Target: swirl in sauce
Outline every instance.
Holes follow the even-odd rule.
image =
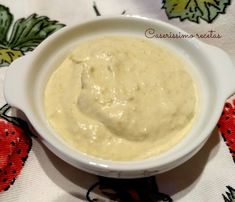
[[[74,147],[83,152],[103,159],[116,160],[137,160],[147,158],[161,153],[168,150],[179,142],[189,131],[195,118],[197,103],[197,89],[191,76],[186,70],[189,64],[173,51],[162,45],[138,38],[123,36],[106,36],[82,43],[66,57],[64,61],[52,74],[45,89],[45,111],[49,122],[56,132]]]

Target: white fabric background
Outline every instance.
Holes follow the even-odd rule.
[[[6,192],[0,194],[0,202],[72,202],[85,201],[85,197],[86,189],[92,185],[96,180],[96,176],[85,173],[69,165],[54,155],[38,141],[34,140],[32,150],[29,155],[27,162],[21,174],[18,178],[13,186]],[[225,193],[227,185],[235,187],[235,166],[227,148],[223,140],[215,131],[201,151],[190,160],[181,166],[169,172],[156,176],[158,183],[161,192],[170,194],[175,201],[186,202],[215,202],[224,201],[221,194]],[[208,24],[204,22],[197,24],[190,22],[181,22],[177,19],[172,20],[168,20],[166,16],[165,11],[161,9],[161,0],[121,0],[117,1],[113,0],[97,0],[96,3],[102,15],[119,14],[124,10],[129,14],[137,14],[157,18],[176,25],[191,33],[203,33],[212,29],[223,36],[222,39],[213,39],[205,40],[209,43],[222,48],[229,54],[235,64],[235,8],[234,4],[229,7],[226,15],[220,15],[216,21],[212,24]],[[0,4],[4,5],[9,7],[12,14],[14,14],[14,20],[23,17],[27,17],[33,13],[41,15],[45,15],[64,24],[68,25],[83,21],[95,16],[92,6],[94,1],[88,0],[42,0],[38,1],[34,0],[20,0],[16,1],[8,0],[0,0]],[[0,68],[0,101],[1,107],[5,102],[2,93],[3,82],[5,73],[8,67]]]

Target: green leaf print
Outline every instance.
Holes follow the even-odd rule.
[[[7,48],[0,48],[0,67],[7,66],[13,61],[18,58],[22,56],[23,55],[25,54],[23,52],[19,50],[15,50]]]
[[[208,23],[212,23],[216,18],[219,14],[221,14],[225,13],[226,7],[231,4],[230,0],[163,0],[163,8],[165,9],[169,19],[174,18],[178,18],[182,21],[186,20],[187,19],[193,22],[199,23],[200,18],[208,22]]]
[[[9,9],[1,5],[0,6],[0,44],[2,45],[6,44],[7,36],[8,31],[12,22],[13,18],[12,14],[9,11]]]
[[[226,186],[229,192],[226,192],[226,196],[225,194],[222,194],[223,198],[225,202],[235,202],[235,189],[230,186]]]
[[[44,16],[40,16],[38,17],[35,13],[27,18],[23,18],[18,20],[15,24],[7,47],[18,50],[22,50],[24,52],[33,50],[35,47],[51,34],[53,33],[64,26],[64,25],[60,24],[56,21],[50,21],[48,17]]]
[[[37,14],[33,14],[26,18],[22,18],[18,20],[14,23],[13,28],[10,34],[9,31],[13,21],[13,16],[10,12],[8,8],[0,4],[0,67],[7,66],[13,61],[19,57],[25,54],[26,52],[34,50],[40,43],[50,35],[65,25],[61,24],[56,21],[52,20],[45,16],[38,16]]]

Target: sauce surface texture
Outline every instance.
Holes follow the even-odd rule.
[[[197,89],[193,80],[187,69],[189,64],[172,50],[162,45],[138,38],[123,36],[105,36],[81,43],[76,49],[69,54],[58,68],[51,75],[45,89],[44,105],[48,122],[63,139],[75,148],[84,153],[104,159],[122,161],[144,159],[161,153],[170,149],[182,139],[191,128],[197,111]]]

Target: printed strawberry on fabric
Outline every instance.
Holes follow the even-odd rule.
[[[222,116],[221,116],[217,126],[218,126],[220,132],[226,144],[227,145],[235,163],[235,109],[234,104],[235,106],[235,101],[234,99],[232,103],[228,102],[227,101],[223,110]]]
[[[15,179],[19,174],[27,158],[32,145],[31,134],[29,129],[27,123],[20,119],[16,117],[11,117],[6,114],[10,107],[10,106],[6,104],[0,110],[0,146],[1,144],[0,151],[0,192],[9,189],[10,185],[14,183]]]
[[[52,20],[45,16],[38,16],[37,14],[33,14],[26,18],[19,19],[12,25],[14,16],[10,12],[8,8],[0,4],[0,67],[7,67],[16,59],[22,56],[26,53],[33,50],[46,38],[50,35],[64,26],[56,21]],[[0,109],[0,181],[0,192],[7,190],[14,182],[16,178],[20,173],[28,156],[28,154],[32,146],[31,133],[26,122],[20,118],[8,116],[7,112],[12,108],[7,104]]]

